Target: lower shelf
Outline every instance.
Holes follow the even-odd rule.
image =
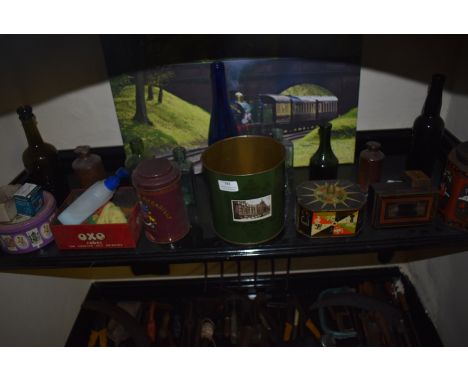
[[[441,342],[435,329],[419,300],[412,284],[396,267],[373,270],[323,272],[283,276],[251,278],[231,278],[97,283],[93,284],[67,341],[67,346],[87,346],[91,340],[93,346],[105,345],[112,346],[200,346],[204,344],[220,346],[440,346]],[[203,341],[201,334],[205,322],[204,332],[213,330],[213,338]],[[98,339],[106,337],[105,341],[99,343]]]

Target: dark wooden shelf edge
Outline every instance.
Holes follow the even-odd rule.
[[[217,251],[213,248],[199,249],[188,251],[184,251],[144,253],[139,253],[135,250],[127,250],[98,252],[90,251],[86,252],[62,251],[57,255],[49,256],[38,253],[27,255],[1,255],[0,260],[0,270],[20,268],[66,268],[89,267],[124,266],[148,263],[187,263],[233,261],[278,258],[289,258],[375,253],[377,257],[383,251],[390,253],[397,251],[419,250],[440,248],[453,249],[454,253],[468,249],[468,235],[458,235],[451,238],[447,237],[449,243],[435,239],[413,238],[399,241],[395,240],[391,243],[366,241],[365,245],[348,241],[344,243],[336,243],[332,238],[330,243],[314,246],[308,245],[300,246],[294,245],[290,246],[286,245],[264,248],[239,248],[221,249]]]

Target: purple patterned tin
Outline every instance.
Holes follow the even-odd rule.
[[[41,210],[33,218],[25,217],[19,215],[10,223],[4,223],[0,224],[0,241],[3,252],[20,254],[32,252],[45,246],[54,240],[50,225],[55,216],[56,210],[56,203],[54,197],[48,192],[44,190],[44,204]]]

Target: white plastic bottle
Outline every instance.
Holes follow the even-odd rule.
[[[128,173],[123,167],[117,171],[115,175],[111,176],[104,180],[98,181],[91,186],[72,203],[58,216],[58,220],[65,225],[69,225],[80,224],[102,206],[111,199],[115,191],[119,185],[122,178],[128,176]]]

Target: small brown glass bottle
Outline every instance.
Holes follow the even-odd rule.
[[[100,156],[96,154],[90,153],[90,146],[78,146],[74,151],[79,157],[74,160],[72,164],[72,167],[80,183],[80,187],[84,188],[88,188],[96,182],[105,178],[106,178],[105,170]]]
[[[380,181],[382,170],[383,161],[385,157],[383,153],[380,149],[381,146],[379,142],[374,141],[370,141],[366,143],[366,149],[362,150],[360,154],[359,161],[359,167],[358,180],[360,187],[363,192],[367,192],[368,187],[371,183],[375,183]]]

